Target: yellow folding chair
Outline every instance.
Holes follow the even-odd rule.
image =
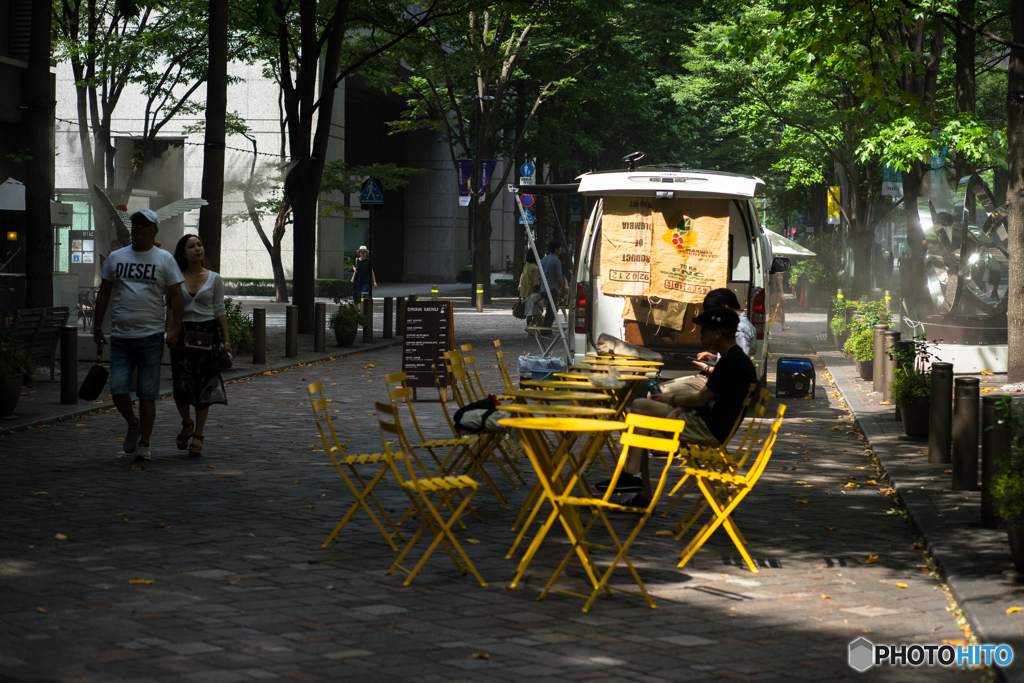
[[[414,448],[425,450],[431,455],[438,467],[445,468],[447,463],[459,450],[470,446],[478,441],[480,437],[457,435],[453,438],[443,439],[428,439],[421,427],[415,412],[411,398],[412,392],[408,385],[407,374],[402,372],[390,374],[385,376],[389,398],[392,404],[397,406],[401,403],[405,404],[408,410],[419,439],[419,443],[413,443]],[[449,451],[443,457],[439,456],[436,451]],[[447,416],[447,409],[445,405],[445,412]],[[443,407],[445,402],[441,400]]]
[[[471,369],[476,381],[476,386],[479,391],[479,396],[482,398],[493,392],[489,392],[484,388],[481,377],[476,366],[475,361],[472,344],[462,344],[460,348],[463,364]]]
[[[539,435],[540,427],[556,431],[590,431],[596,422],[588,420],[551,418],[515,419],[502,422],[515,427],[523,440],[524,449],[535,469],[547,500],[551,502],[553,509],[547,520],[535,537],[522,561],[510,588],[514,588],[555,520],[560,521],[572,545],[537,599],[544,599],[551,590],[587,599],[582,611],[588,612],[599,593],[614,590],[643,596],[652,608],[656,607],[628,555],[629,548],[651,516],[664,489],[668,473],[679,447],[679,436],[685,426],[684,421],[629,414],[625,422],[626,431],[621,436],[622,449],[609,487],[602,498],[572,494],[580,475],[578,468],[567,475],[559,471],[562,464],[548,454]],[[666,461],[650,502],[644,509],[610,502],[610,497],[624,467],[629,446],[665,453]],[[579,559],[591,583],[593,591],[588,595],[554,586],[574,555]],[[639,513],[635,526],[624,541],[620,541],[606,513],[609,509]],[[639,589],[640,593],[609,585],[610,578],[621,562],[627,566]],[[611,546],[588,541],[587,535],[599,519],[613,542]],[[591,551],[596,548],[615,552],[607,569],[602,572],[595,562]],[[637,429],[670,434],[669,439],[636,433]],[[590,517],[585,523],[580,514],[581,509],[590,510]]]
[[[515,390],[516,388],[510,374],[504,361],[504,353],[502,349],[500,340],[495,340],[493,344],[495,348],[495,354],[499,371],[506,390],[510,392]]]
[[[733,513],[757,482],[768,464],[786,409],[786,405],[779,405],[776,417],[757,457],[745,475],[721,471],[717,468],[687,467],[686,473],[694,478],[714,516],[701,528],[680,555],[679,568],[683,567],[720,526],[724,526],[735,546],[751,571],[757,574],[759,570],[746,548],[746,541],[732,517]]]
[[[322,382],[316,381],[306,387],[310,397],[314,417],[324,448],[338,472],[356,499],[344,516],[323,544],[321,548],[326,548],[345,527],[359,508],[363,508],[385,538],[392,550],[399,550],[392,539],[392,535],[400,540],[404,540],[395,524],[373,494],[374,488],[389,469],[388,453],[370,453],[355,455],[347,455],[345,447],[340,443],[328,413],[328,403],[323,394]],[[376,473],[368,482],[360,475],[357,466],[377,466]],[[372,502],[391,530],[391,535],[387,532],[371,508],[366,504],[367,498]],[[328,443],[328,432],[333,443]],[[351,477],[346,473],[345,468],[349,470]]]
[[[411,446],[401,425],[397,406],[375,400],[375,405],[384,448],[391,469],[397,481],[415,507],[422,523],[388,571],[389,575],[397,569],[405,571],[408,575],[403,585],[408,586],[425,564],[438,545],[442,545],[450,558],[462,574],[469,570],[482,586],[486,584],[451,531],[458,521],[478,488],[477,482],[467,475],[432,477],[420,477],[413,469],[413,459],[391,452],[388,442],[389,436],[393,436],[404,451],[408,452]],[[402,562],[427,530],[434,534],[434,539],[412,570],[402,566]],[[442,518],[439,509],[448,505],[456,494],[461,495],[461,503],[451,513],[447,521]],[[398,461],[405,462],[407,472],[403,475],[397,466]],[[430,498],[434,494],[440,494],[439,504],[435,505]]]

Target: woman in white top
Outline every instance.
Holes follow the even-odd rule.
[[[180,239],[174,251],[174,257],[184,277],[184,298],[183,333],[179,335],[176,345],[171,348],[173,396],[182,420],[182,429],[175,442],[179,450],[188,449],[189,457],[201,457],[205,425],[210,404],[228,404],[220,370],[219,355],[230,353],[224,294],[223,281],[219,274],[206,268],[204,262],[204,249],[200,237],[189,234]],[[185,348],[185,340],[191,333],[194,341],[207,337],[212,340],[209,351]],[[195,422],[190,417],[190,406],[195,406]]]

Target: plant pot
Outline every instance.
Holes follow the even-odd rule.
[[[901,415],[905,433],[908,437],[915,438],[926,438],[928,435],[929,425],[930,399],[926,398],[919,398],[908,404],[900,407]]]
[[[6,417],[13,414],[22,392],[23,383],[23,379],[20,375],[8,378],[0,383],[0,417]]]
[[[348,330],[334,329],[337,345],[341,347],[347,347],[352,345],[355,341],[357,335],[358,327],[356,326]]]
[[[842,353],[845,344],[849,336],[849,332],[844,332],[837,336],[833,335],[835,345],[838,352]]]
[[[870,361],[856,361],[860,378],[866,381],[871,381],[873,378],[873,361],[869,360]]]
[[[1020,573],[1024,573],[1024,526],[1016,528],[1007,523],[1007,530],[1008,538],[1011,554],[1015,568]]]

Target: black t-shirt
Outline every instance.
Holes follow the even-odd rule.
[[[704,406],[696,409],[697,414],[704,420],[710,431],[721,444],[727,439],[738,416],[743,411],[743,403],[747,396],[750,385],[757,382],[756,373],[753,363],[737,344],[723,355],[710,374],[706,387],[717,394],[716,398]]]

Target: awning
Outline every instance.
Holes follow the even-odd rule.
[[[776,233],[769,231],[765,232],[768,237],[772,247],[773,256],[782,256],[790,258],[811,257],[816,256],[816,254],[796,242]]]

